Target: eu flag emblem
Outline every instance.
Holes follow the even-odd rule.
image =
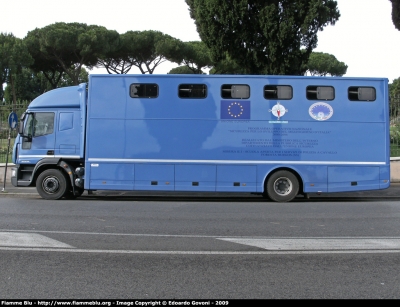
[[[221,103],[221,119],[250,119],[250,101],[242,101],[222,100]]]

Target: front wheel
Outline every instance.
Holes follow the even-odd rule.
[[[42,172],[38,177],[36,183],[36,188],[40,196],[45,199],[51,200],[55,200],[59,199],[63,197],[67,191],[68,187],[68,183],[65,176],[60,170],[56,169],[49,169]]]
[[[274,201],[279,202],[288,202],[292,200],[297,196],[299,189],[299,182],[296,176],[292,172],[284,170],[275,172],[271,175],[266,184],[266,192],[269,198]]]

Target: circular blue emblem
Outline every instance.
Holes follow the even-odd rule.
[[[312,104],[309,109],[309,115],[314,119],[320,121],[328,120],[333,114],[333,108],[328,103],[322,102],[318,102],[313,104]]]

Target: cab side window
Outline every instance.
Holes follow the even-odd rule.
[[[33,121],[34,122],[33,129],[33,134],[31,134],[35,137],[51,134],[54,132],[54,113],[52,112],[44,112],[42,113],[35,113],[35,115]]]

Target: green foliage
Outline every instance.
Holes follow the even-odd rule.
[[[74,80],[71,79],[69,75],[65,74],[63,74],[61,80],[60,78],[59,87],[64,87],[76,85]],[[79,85],[80,84],[83,83],[87,83],[89,78],[89,72],[84,68],[82,68],[79,75],[77,80]]]
[[[150,31],[128,31],[120,36],[120,41],[117,48],[101,56],[97,64],[97,67],[105,67],[109,73],[128,73],[132,66],[138,67],[142,74],[153,74],[156,67],[167,60],[174,62],[180,62],[179,50],[181,45],[180,41],[170,36],[158,31],[148,30]]]
[[[28,66],[32,63],[33,59],[29,54],[27,49],[22,40],[13,36],[12,34],[0,33],[0,71],[1,81],[0,85],[6,82],[10,84],[12,89],[12,94],[14,102],[16,102],[16,99],[14,85],[14,81],[23,68]],[[3,97],[3,89],[1,93]],[[1,96],[1,101],[3,98]]]
[[[230,58],[229,54],[225,53],[225,58],[222,59],[213,66],[209,73],[212,74],[246,74],[246,69],[245,69],[238,65],[235,61]]]
[[[3,75],[7,74],[5,73],[7,72],[3,71],[0,70],[0,103],[2,102],[4,98],[4,94],[3,85],[5,82],[5,80],[4,81],[1,81],[4,77],[4,80],[5,78]]]
[[[30,69],[24,68],[20,74],[15,78],[15,93],[18,100],[27,101],[31,101],[40,95],[49,90],[53,89],[53,85],[50,83],[42,72],[36,73]],[[58,87],[72,86],[74,83],[68,75],[61,73],[61,77],[59,78]],[[6,103],[10,103],[12,100],[12,90],[10,85],[7,85],[5,89],[4,99]],[[82,68],[80,75],[78,78],[79,83],[88,82],[88,73],[86,69]]]
[[[306,65],[307,70],[311,75],[324,76],[330,75],[331,76],[343,76],[346,72],[348,66],[343,62],[338,61],[335,56],[330,54],[319,52],[312,52]]]
[[[195,74],[189,67],[185,65],[186,66],[182,66],[176,67],[172,69],[167,73],[170,74]]]
[[[398,30],[400,30],[400,0],[388,0],[392,2],[392,19],[393,23]]]
[[[391,119],[390,125],[391,137],[391,141],[392,139],[397,141],[397,135],[399,130],[400,130],[399,126],[400,112],[400,78],[396,78],[390,85],[389,83],[389,103],[390,101],[389,107],[390,121]],[[396,144],[400,144],[400,143],[396,143]]]
[[[14,42],[16,38],[11,34],[4,33],[0,33],[0,85],[4,84],[8,81],[9,73],[9,59],[11,56],[12,49],[12,45]],[[4,94],[2,86],[0,86],[0,100],[1,102],[3,99]]]
[[[185,42],[181,44],[179,49],[180,55],[178,58],[181,59],[181,63],[188,67],[194,74],[202,74],[204,73],[202,69],[212,66],[213,63],[210,56],[209,50],[203,42],[199,41],[192,41],[190,42]]]
[[[17,101],[16,103],[12,102],[13,103],[8,103],[4,102],[0,102],[0,163],[5,163],[7,158],[8,138],[9,133],[11,134],[10,145],[10,154],[11,154],[12,149],[17,132],[16,129],[10,131],[8,124],[8,117],[11,111],[14,111],[20,119],[22,113],[26,110],[29,101]],[[8,158],[8,162],[11,162],[11,155],[9,155]]]
[[[60,22],[38,29],[29,32],[24,40],[28,48],[35,60],[35,69],[45,72],[49,71],[49,65],[58,63],[54,70],[54,76],[60,76],[60,72],[65,72],[75,85],[79,84],[79,78],[83,65],[90,67],[96,66],[99,57],[103,57],[107,52],[111,52],[118,44],[119,34],[115,31],[108,30],[104,27],[93,25],[88,25],[81,23],[64,23]]]
[[[14,83],[14,89],[17,100],[26,100],[31,101],[38,96],[47,90],[50,90],[47,87],[47,82],[45,78],[41,78],[38,74],[34,73],[28,68],[23,68],[20,74],[15,78]],[[13,101],[12,94],[12,88],[10,84],[8,84],[5,89],[4,99],[6,103],[10,103]]]
[[[27,36],[24,39],[25,44],[29,52],[33,59],[33,62],[30,66],[33,72],[42,74],[47,80],[53,89],[57,88],[59,82],[64,72],[64,70],[59,61],[55,59],[50,58],[45,52],[41,52],[40,40],[40,36],[41,30],[37,28],[34,30],[29,32]]]
[[[209,48],[214,62],[218,62],[225,58],[226,51],[234,62],[245,69],[247,74],[279,74],[304,75],[304,66],[308,61],[308,57],[317,44],[317,33],[329,24],[334,24],[340,15],[337,9],[337,2],[332,0],[283,0],[279,1],[273,0],[255,0],[251,1],[245,0],[185,0],[189,7],[191,17],[195,20],[198,32],[201,38]]]
[[[395,124],[390,127],[390,140],[391,144],[394,144],[399,145],[400,143],[400,128],[399,124]]]
[[[6,72],[1,81],[6,81],[10,78],[10,74],[18,72],[22,67],[26,67],[30,65],[33,60],[30,56],[26,48],[21,39],[17,38],[12,34],[0,33],[0,70]]]
[[[390,84],[389,85],[389,93],[391,101],[394,102],[400,103],[400,76],[399,78],[392,80],[394,81]]]
[[[109,74],[115,73],[116,74],[127,74],[132,67],[131,63],[125,60],[126,56],[126,50],[124,46],[124,41],[122,36],[120,34],[120,38],[116,44],[114,49],[104,53],[101,57],[98,58],[98,62],[96,63],[95,67],[102,67],[106,69]]]

